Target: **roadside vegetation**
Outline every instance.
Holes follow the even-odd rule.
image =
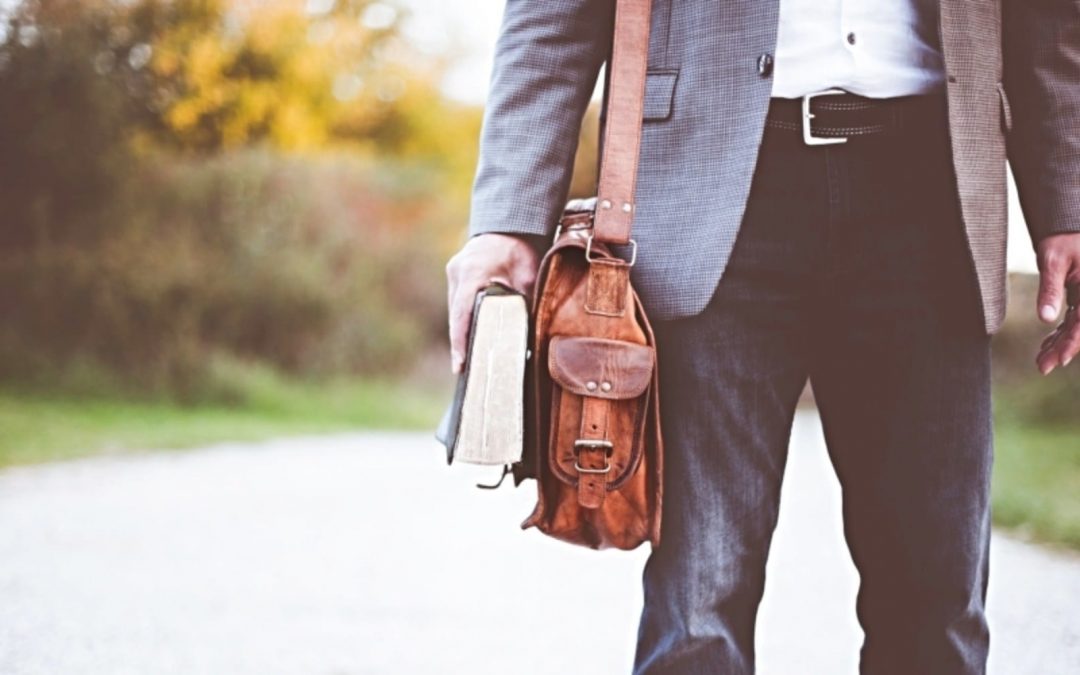
[[[431,428],[448,391],[447,369],[424,368],[426,355],[443,348],[443,262],[462,236],[481,110],[444,99],[438,87],[447,59],[410,49],[401,34],[406,14],[391,2],[360,0],[316,3],[228,0],[25,0],[0,8],[0,215],[0,466],[141,449],[188,446],[219,441],[369,427]]]
[[[444,386],[426,387],[417,382],[370,380],[338,380],[307,382],[285,379],[263,368],[246,369],[231,386],[233,395],[242,397],[230,403],[219,402],[182,405],[167,400],[140,400],[116,396],[84,396],[7,388],[0,390],[0,468],[49,461],[198,446],[225,441],[255,441],[273,437],[317,434],[375,428],[388,428],[431,431],[448,395]]]
[[[1047,429],[1004,420],[997,426],[997,448],[993,489],[994,522],[1023,536],[1040,541],[1057,543],[1080,551],[1080,439],[1080,428],[1066,429]]]

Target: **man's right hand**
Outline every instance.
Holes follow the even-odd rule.
[[[531,297],[540,261],[540,253],[528,236],[491,233],[473,236],[447,264],[449,323],[449,330],[451,349],[451,368],[454,373],[460,372],[464,362],[476,293],[492,282],[498,282]]]

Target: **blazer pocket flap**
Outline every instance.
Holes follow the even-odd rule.
[[[678,70],[655,70],[646,72],[643,112],[643,120],[661,120],[666,119],[671,116],[674,91],[678,74]]]
[[[651,381],[655,363],[655,352],[651,346],[618,340],[588,337],[554,336],[549,345],[549,369],[552,379],[565,389],[577,395],[616,400],[636,398],[645,392]]]

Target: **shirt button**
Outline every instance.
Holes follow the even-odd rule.
[[[759,56],[757,60],[757,71],[760,76],[767,77],[771,75],[773,70],[773,62],[774,60],[772,55],[768,53],[764,53]]]
[[[854,32],[849,32],[846,37],[846,39],[849,45],[855,45],[856,41],[856,36]]]

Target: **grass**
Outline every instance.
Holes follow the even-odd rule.
[[[372,428],[432,430],[449,396],[447,381],[432,383],[342,380],[325,384],[287,379],[266,368],[228,366],[220,369],[218,389],[207,398],[231,403],[181,405],[166,400],[142,401],[121,394],[90,394],[68,386],[56,394],[48,387],[19,388],[0,385],[0,467],[151,449],[182,448],[224,441],[254,441],[273,437]],[[1000,392],[996,430],[993,508],[995,523],[1031,538],[1080,550],[1080,429],[1074,425],[1037,423],[1024,413],[1018,395]]]
[[[118,396],[62,395],[0,387],[0,467],[146,449],[181,448],[228,440],[249,441],[281,436],[320,433],[366,428],[433,429],[448,396],[443,385],[430,387],[374,381],[342,381],[320,384],[290,381],[269,373],[254,374],[245,384],[241,401],[231,404],[180,405],[167,401],[140,401]]]
[[[1080,429],[1067,427],[1049,428],[1033,426],[1011,418],[997,420],[993,490],[993,511],[995,523],[1041,541],[1059,544],[1080,551]]]

